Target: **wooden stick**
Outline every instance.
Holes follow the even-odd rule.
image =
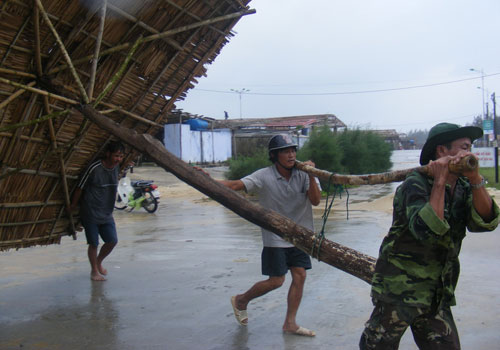
[[[54,112],[50,114],[45,115],[37,119],[30,120],[25,122],[18,123],[9,125],[5,127],[0,128],[0,132],[1,132],[18,129],[22,127],[36,124],[62,116],[70,112],[68,110],[58,112]]]
[[[298,169],[313,175],[325,181],[329,181],[333,184],[352,185],[366,185],[383,184],[393,182],[399,182],[404,180],[409,173],[416,171],[432,176],[427,165],[403,170],[399,170],[375,174],[355,175],[345,175],[333,173],[306,165],[299,161],[296,161],[296,166]],[[478,164],[477,158],[473,156],[468,156],[463,158],[459,164],[449,164],[450,173],[451,172],[458,174],[462,173],[465,169],[469,170],[473,170],[477,168]]]
[[[218,17],[202,21],[189,25],[184,26],[166,31],[161,33],[151,35],[144,38],[144,42],[147,42],[160,39],[193,29],[206,25],[229,19],[240,17],[251,14],[257,12],[252,9],[250,10],[246,10]],[[129,48],[134,44],[130,43],[124,43],[108,49],[100,51],[100,56],[102,56],[121,51]],[[77,59],[73,61],[74,64],[85,63],[94,57],[91,55]],[[63,65],[50,70],[48,74],[53,74],[65,69],[69,67],[65,65]]]
[[[122,75],[136,50],[143,41],[142,36],[139,36],[128,53],[124,61],[114,76],[110,80],[106,86],[96,99],[96,101],[92,104],[95,108],[106,95],[107,93],[112,87],[119,79]]]
[[[1,103],[0,104],[0,110],[4,108],[6,106],[11,102],[21,95],[27,90],[22,88],[21,88],[11,95],[5,100]],[[36,83],[34,80],[26,85],[28,87],[33,87]]]
[[[60,205],[64,204],[64,201],[60,200],[54,200],[50,201],[34,201],[30,202],[14,203],[0,203],[0,208],[25,208],[30,207],[47,206],[51,206]]]
[[[56,95],[41,89],[31,87],[31,86],[19,83],[0,77],[0,82],[6,83],[6,84],[32,92],[62,101],[71,104],[79,104],[79,102],[62,96]]]
[[[34,74],[32,74],[27,72],[21,71],[5,68],[0,68],[0,73],[2,73],[20,76],[36,79],[38,77]]]
[[[97,69],[97,65],[99,58],[99,53],[101,45],[103,34],[105,21],[107,4],[107,0],[103,0],[102,2],[100,14],[100,22],[99,27],[94,54],[94,57],[92,61],[92,65],[90,79],[88,86],[88,92],[89,100],[92,100],[94,88],[95,80]]]
[[[327,239],[322,239],[312,231],[302,226],[298,225],[290,219],[248,200],[241,195],[191,167],[166,150],[161,142],[149,134],[138,134],[132,130],[121,126],[110,119],[100,114],[90,104],[77,107],[85,117],[89,119],[124,142],[130,145],[140,152],[147,155],[159,165],[177,177],[249,221],[275,233],[310,255],[316,249],[318,259],[330,265],[338,268],[371,284],[376,259],[372,257]]]
[[[41,12],[47,25],[48,25],[60,47],[62,53],[67,63],[71,73],[73,76],[77,84],[84,102],[89,104],[89,99],[87,94],[79,77],[74,67],[70,57],[64,45],[55,28],[49,18],[40,0],[35,0],[37,5]]]

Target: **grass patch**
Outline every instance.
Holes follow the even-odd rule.
[[[480,174],[486,179],[488,183],[487,183],[486,187],[491,187],[500,190],[500,181],[499,183],[495,183],[495,168],[491,167],[492,168],[480,168]],[[500,178],[500,174],[499,172],[499,176]]]

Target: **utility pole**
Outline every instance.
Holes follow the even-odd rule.
[[[495,92],[493,92],[491,96],[491,98],[493,105],[493,122],[494,142],[494,152],[495,172],[495,183],[499,183],[498,164],[498,142],[497,137],[496,116],[496,99]]]
[[[229,90],[239,94],[239,103],[240,115],[240,119],[242,119],[242,94],[250,91],[249,89],[243,88],[239,90],[237,89],[231,89]]]

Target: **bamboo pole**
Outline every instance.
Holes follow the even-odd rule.
[[[62,116],[70,112],[68,111],[70,110],[65,110],[63,111],[50,113],[39,118],[31,120],[24,122],[8,125],[8,126],[0,128],[0,132],[4,132],[6,131],[19,129],[19,128],[27,126],[36,124]]]
[[[60,174],[48,172],[29,169],[17,168],[13,168],[10,167],[3,170],[5,171],[0,175],[0,180],[15,174],[18,173],[30,174],[37,175],[53,177],[59,177]],[[55,150],[49,150],[47,153],[36,159],[30,162],[25,168],[29,168],[41,162],[46,157],[55,153]],[[72,147],[70,146],[78,140],[75,138],[70,141],[63,146],[65,148]],[[78,178],[75,176],[71,176],[67,175],[67,178],[74,179]],[[57,152],[61,151],[60,147]]]
[[[26,89],[21,88],[12,94],[5,100],[1,103],[0,104],[0,110],[2,109],[9,104],[18,97],[23,94],[26,90]],[[32,87],[37,83],[34,81],[30,82],[25,86]]]
[[[323,239],[312,231],[279,214],[246,199],[241,195],[191,167],[167,151],[161,142],[155,139],[150,134],[138,134],[132,130],[123,127],[97,112],[91,105],[77,106],[81,113],[99,126],[133,147],[138,151],[151,157],[156,163],[182,180],[249,221],[275,233],[310,255],[316,250],[318,260],[340,269],[369,283],[371,282],[376,260],[372,257],[327,239]]]
[[[374,174],[358,175],[348,175],[336,174],[307,165],[306,165],[299,161],[296,161],[296,167],[301,170],[311,174],[323,180],[328,181],[333,184],[352,185],[366,185],[383,184],[393,182],[399,182],[404,180],[409,173],[416,171],[427,175],[432,176],[430,169],[427,165],[406,169]],[[449,168],[450,172],[458,174],[462,173],[465,170],[473,170],[477,168],[478,164],[478,160],[473,156],[463,157],[460,163],[454,164],[449,163]]]
[[[6,60],[13,48],[15,48],[16,45],[15,45],[21,35],[29,22],[29,17],[27,17],[23,23],[21,27],[16,34],[6,51],[1,61],[0,62],[0,66],[3,66]]]
[[[79,104],[79,102],[62,96],[56,95],[40,89],[31,87],[31,86],[19,83],[0,77],[0,82],[6,83],[6,84],[32,92],[58,100],[74,105]]]
[[[100,22],[99,27],[94,54],[94,57],[92,61],[92,65],[91,69],[90,80],[88,86],[88,93],[89,99],[91,102],[93,95],[94,87],[96,74],[97,70],[97,65],[99,57],[99,53],[101,45],[103,34],[105,21],[107,4],[107,0],[103,0],[102,3],[100,13]]]
[[[61,237],[66,235],[66,232],[59,232],[57,233],[50,235],[52,236],[47,236],[28,238],[14,240],[6,241],[0,241],[0,248],[5,248],[3,249],[10,247],[18,247],[19,244],[32,244],[39,241],[53,240],[60,239]]]
[[[56,206],[64,204],[64,201],[60,200],[53,200],[51,201],[34,201],[30,202],[14,203],[0,203],[0,209],[7,208],[13,209],[22,208],[32,207],[45,206]]]
[[[170,30],[160,33],[145,37],[143,42],[148,42],[160,39],[193,29],[206,25],[234,18],[236,18],[255,13],[255,10],[251,9],[237,12],[232,14],[225,15],[210,19],[202,21],[189,25],[184,26],[174,29]],[[128,43],[124,43],[108,49],[104,50],[100,52],[100,56],[102,56],[121,51],[125,50],[129,48],[134,44],[129,42]],[[75,64],[85,63],[94,57],[91,55],[77,59],[72,62]],[[65,64],[50,70],[47,74],[53,74],[68,68]]]
[[[21,226],[39,224],[44,223],[48,223],[53,221],[53,219],[41,219],[43,220],[38,220],[22,222],[4,223],[0,223],[0,227],[10,227]]]
[[[67,63],[71,73],[77,84],[84,102],[89,104],[89,99],[81,81],[76,71],[69,55],[63,43],[51,21],[48,16],[40,0],[35,0],[37,5],[41,12],[47,25],[48,25],[60,47],[62,53]]]
[[[127,55],[124,61],[120,66],[118,70],[110,80],[106,86],[96,99],[96,101],[92,104],[95,108],[106,95],[107,93],[112,87],[119,79],[122,75],[131,60],[133,55],[139,46],[143,41],[142,36],[138,36],[140,37],[135,41]]]
[[[159,31],[152,27],[151,27],[139,19],[126,12],[120,8],[111,4],[108,5],[108,6],[110,10],[114,11],[128,20],[141,27],[151,33],[157,34],[160,33]],[[179,51],[183,51],[183,48],[175,41],[169,38],[165,38],[165,42],[172,46],[177,50]]]
[[[38,77],[34,74],[32,74],[27,72],[10,69],[6,68],[1,68],[0,66],[0,73],[2,73],[20,76],[30,78],[35,79]]]

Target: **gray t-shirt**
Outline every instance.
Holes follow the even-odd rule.
[[[117,166],[111,169],[106,168],[100,159],[89,166],[81,178],[77,186],[84,191],[80,201],[80,215],[82,220],[98,224],[106,223],[113,220],[112,215],[116,198],[116,194],[119,174],[119,167]]]
[[[309,176],[304,172],[294,169],[292,170],[292,174],[288,182],[278,171],[275,165],[261,169],[241,179],[247,192],[254,192],[258,194],[259,200],[259,204],[289,218],[298,224],[307,228],[313,231],[313,223],[312,206],[307,194],[309,187]],[[293,245],[270,231],[262,229],[262,233],[263,243],[265,247],[293,247]]]

